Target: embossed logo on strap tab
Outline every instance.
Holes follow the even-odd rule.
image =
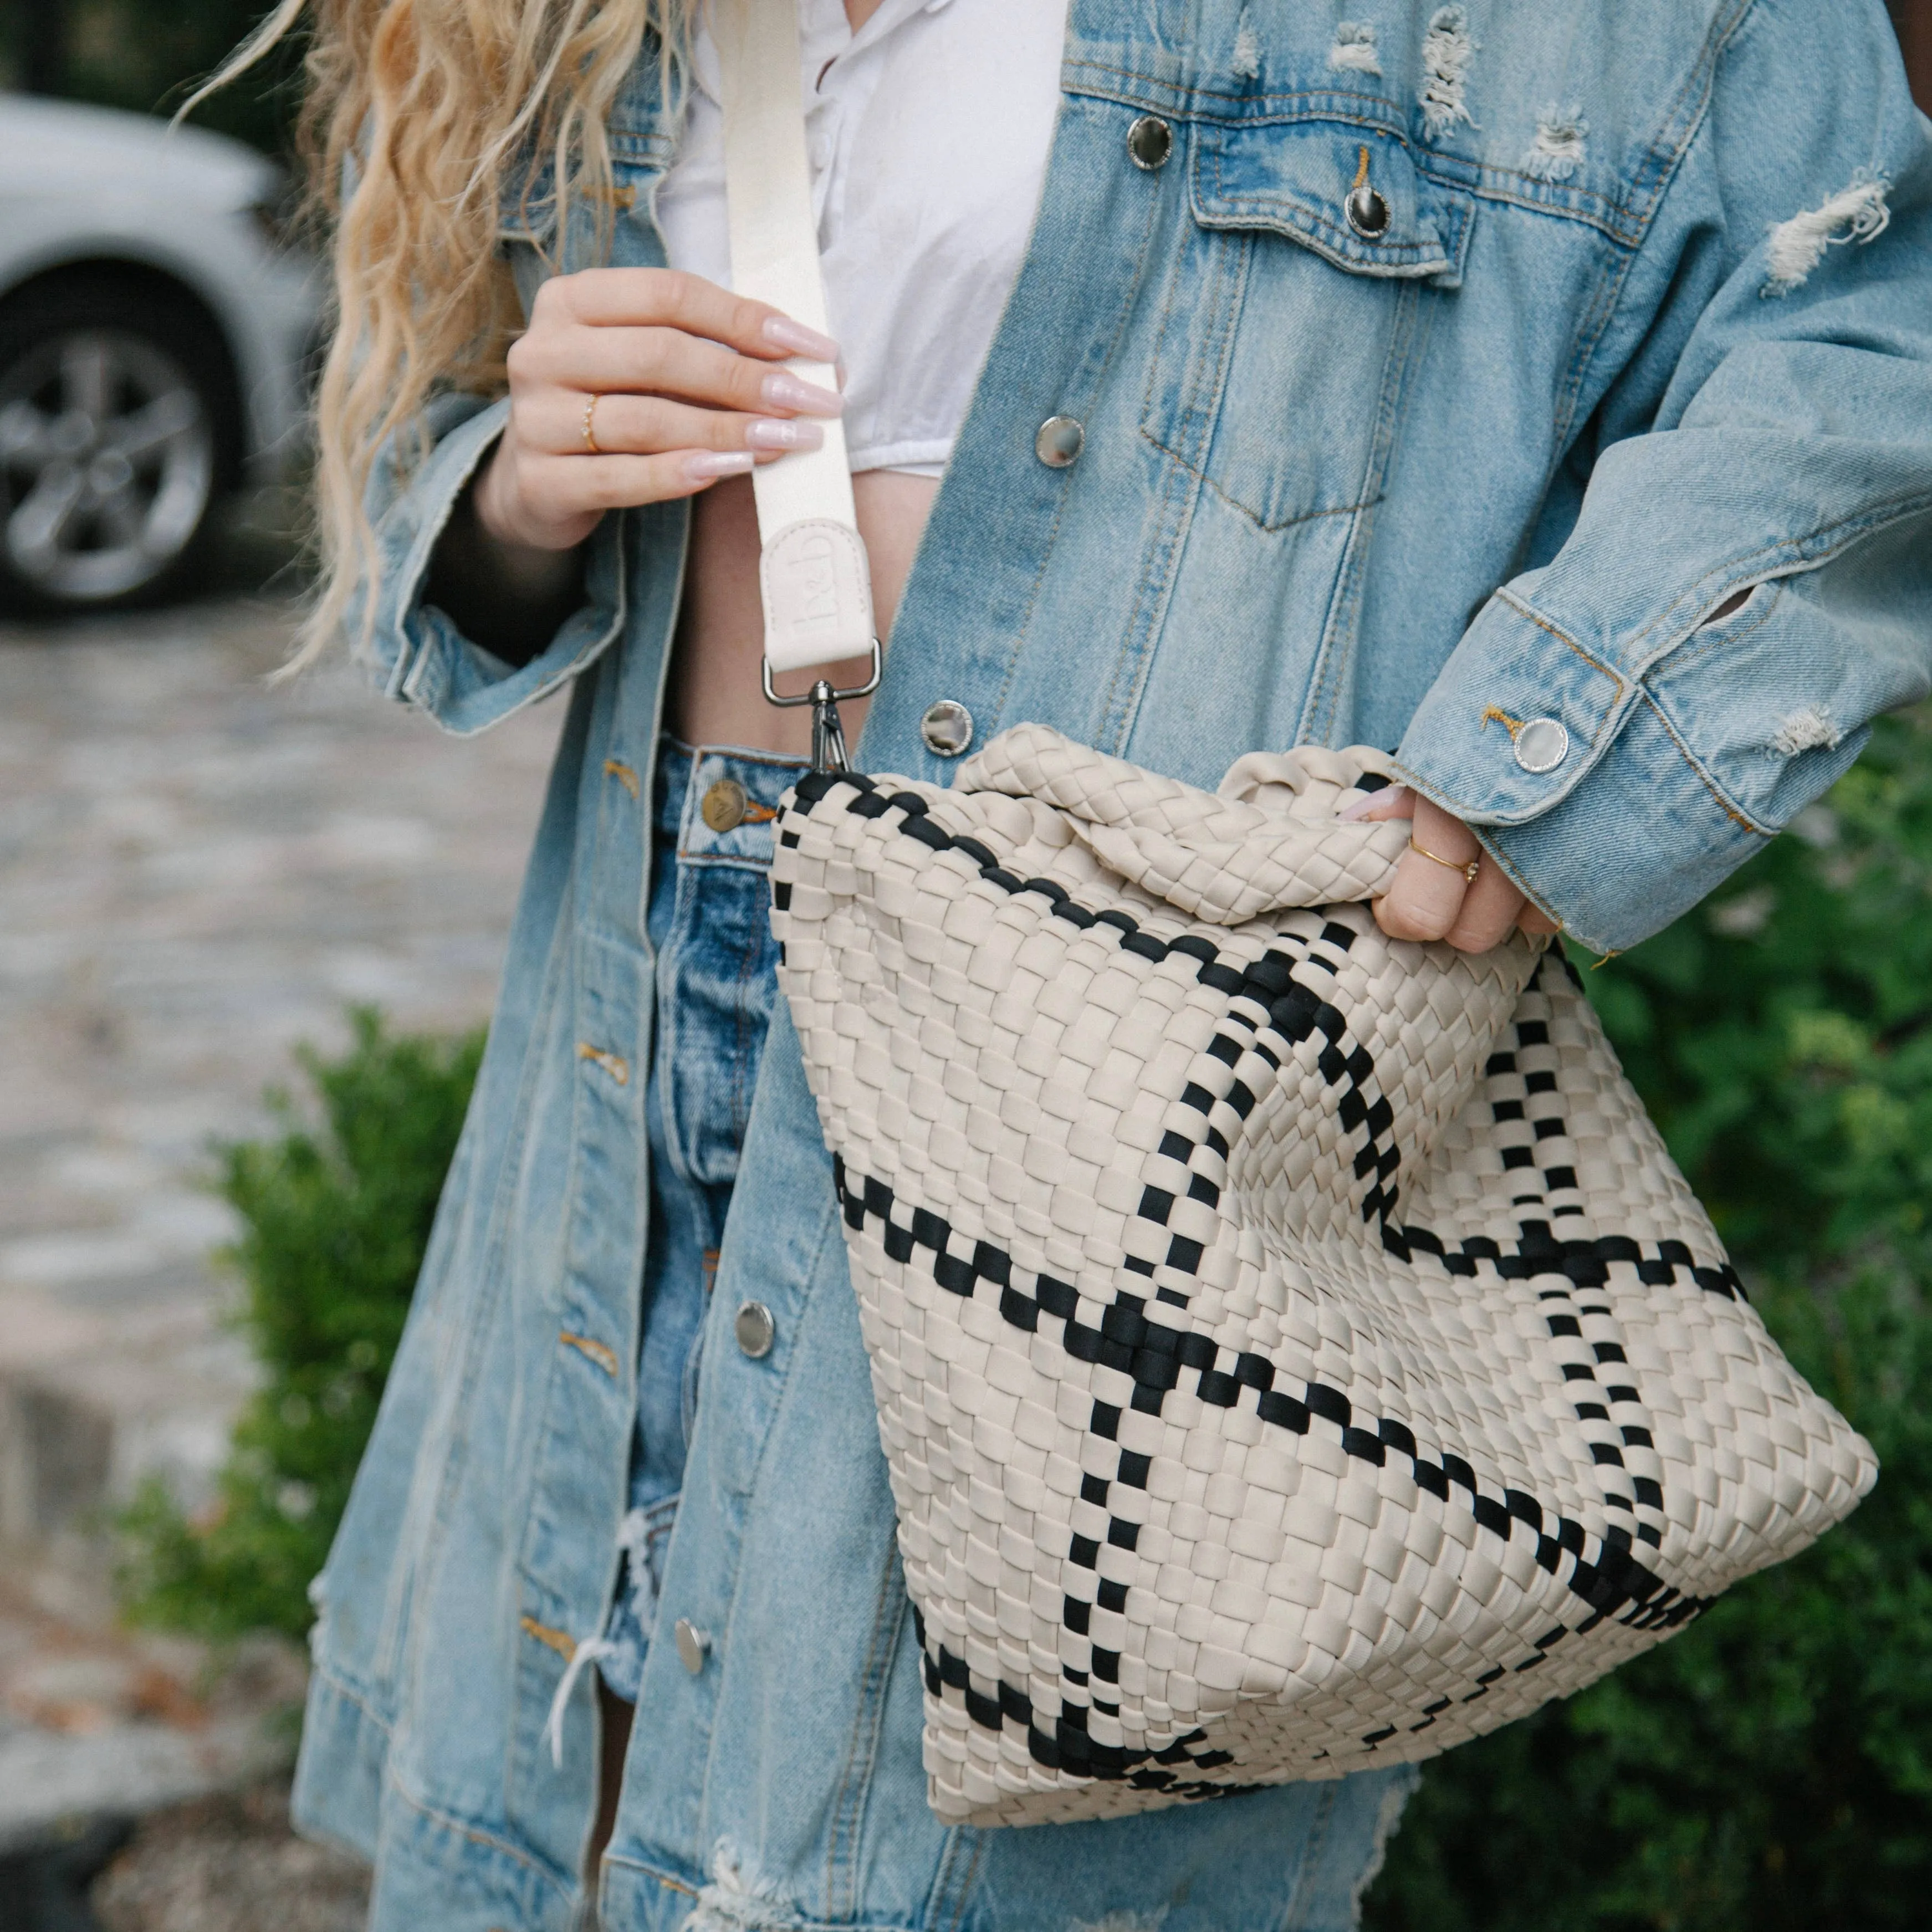
[[[862,544],[850,526],[829,518],[810,518],[794,522],[782,529],[764,545],[760,561],[760,580],[766,618],[765,654],[773,670],[780,671],[820,665],[866,653],[874,635],[867,561]]]

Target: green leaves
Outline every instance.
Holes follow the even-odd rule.
[[[1880,721],[1868,750],[1844,781],[1697,913],[1587,977],[1626,1066],[1742,1265],[1817,1274],[1874,1239],[1904,1243],[1915,1270],[1926,1265],[1924,1202],[1932,1186],[1932,718],[1918,713]]]
[[[1854,771],[1707,904],[1643,946],[1584,975],[1612,1040],[1678,1160],[1713,1214],[1766,1320],[1801,1371],[1870,1438],[1882,1465],[1880,1486],[1852,1518],[1802,1557],[1739,1585],[1682,1635],[1574,1699],[1430,1765],[1366,1908],[1372,1932],[1803,1932],[1853,1924],[1868,1932],[1922,1925],[1932,1882],[1932,720],[1922,714],[1884,720]]]
[[[401,1330],[483,1048],[481,1032],[453,1042],[390,1036],[374,1012],[352,1013],[352,1046],[339,1060],[298,1054],[316,1100],[317,1118],[307,1121],[287,1095],[270,1096],[286,1130],[275,1140],[232,1144],[221,1150],[220,1191],[242,1217],[242,1237],[224,1258],[244,1288],[236,1319],[263,1371],[264,1385],[238,1420],[214,1510],[190,1524],[158,1485],[144,1490],[124,1520],[123,1594],[132,1613],[145,1620],[221,1636],[267,1626],[300,1634],[310,1621],[306,1586],[322,1567],[370,1431]]]

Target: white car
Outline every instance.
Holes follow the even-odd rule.
[[[188,579],[214,512],[231,488],[278,479],[300,456],[321,299],[316,265],[278,241],[284,178],[274,164],[244,145],[193,128],[95,107],[0,93],[0,609],[84,610],[160,596]]]

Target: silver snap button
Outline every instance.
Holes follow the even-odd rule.
[[[1058,469],[1070,466],[1078,459],[1084,448],[1084,428],[1078,420],[1070,416],[1055,415],[1042,423],[1036,433],[1035,446],[1037,460],[1047,466]]]
[[[928,707],[920,721],[921,736],[928,748],[939,756],[956,758],[969,747],[974,736],[974,719],[967,707],[956,700],[943,698]]]
[[[697,1628],[687,1618],[680,1618],[674,1626],[674,1643],[680,1658],[686,1670],[694,1676],[701,1673],[712,1643],[709,1634]]]
[[[1390,212],[1387,202],[1379,192],[1364,182],[1350,192],[1345,202],[1345,212],[1350,227],[1359,236],[1370,241],[1380,238],[1389,226]]]
[[[1564,760],[1569,748],[1569,735],[1563,724],[1551,718],[1539,718],[1527,721],[1516,732],[1514,742],[1514,756],[1521,769],[1535,775],[1552,771]]]
[[[769,1308],[760,1302],[748,1300],[741,1306],[734,1318],[734,1334],[738,1346],[746,1357],[754,1360],[760,1359],[770,1352],[775,1337],[775,1320]]]
[[[1170,157],[1173,144],[1172,129],[1166,122],[1155,116],[1142,116],[1133,121],[1127,136],[1127,151],[1134,165],[1144,171],[1154,172],[1163,166]]]

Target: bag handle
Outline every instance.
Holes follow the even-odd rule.
[[[761,545],[760,574],[764,622],[763,688],[774,704],[814,706],[814,766],[822,770],[847,767],[836,700],[868,694],[878,685],[880,664],[865,545],[858,532],[844,424],[827,420],[820,448],[788,454],[753,472]],[[712,29],[720,62],[730,245],[734,290],[770,304],[820,333],[826,332],[826,306],[813,206],[800,87],[801,50],[796,0],[713,0]],[[872,657],[869,681],[841,692],[822,678],[801,697],[780,697],[772,675],[866,654]],[[790,365],[807,380],[833,387],[837,374],[830,366],[794,358]]]

